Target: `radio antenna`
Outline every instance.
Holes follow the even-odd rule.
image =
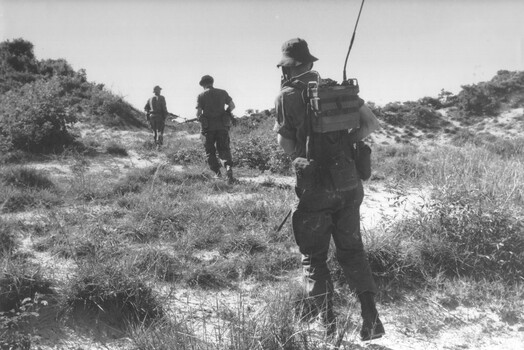
[[[356,31],[359,21],[362,10],[365,0],[362,0],[362,1],[358,15],[354,29],[350,43],[350,44],[345,60],[343,72],[343,81],[344,83],[347,79],[346,72],[346,68],[348,60],[353,44],[355,37]]]

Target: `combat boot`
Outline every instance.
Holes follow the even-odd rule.
[[[360,332],[360,336],[362,341],[367,341],[379,338],[383,336],[385,332],[383,325],[378,316],[374,299],[374,293],[366,291],[368,292],[359,293],[358,297],[360,301],[361,305],[363,324]]]
[[[229,184],[233,184],[235,181],[234,177],[233,176],[233,171],[231,167],[232,166],[226,166],[226,170],[227,180]]]

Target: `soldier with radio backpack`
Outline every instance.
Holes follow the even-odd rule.
[[[295,38],[285,42],[282,47],[283,57],[277,66],[282,68],[283,76],[281,90],[275,102],[277,120],[275,126],[278,142],[284,151],[292,157],[297,180],[296,187],[299,202],[292,216],[292,229],[301,254],[307,292],[314,300],[328,335],[336,336],[336,317],[333,310],[333,284],[327,262],[331,236],[335,242],[337,259],[349,284],[356,293],[360,302],[363,322],[360,334],[362,340],[369,340],[381,337],[385,332],[375,305],[374,296],[377,290],[364,249],[360,229],[360,207],[364,195],[362,181],[370,176],[369,163],[370,149],[360,141],[379,127],[378,122],[371,111],[358,96],[358,82],[352,79],[337,86],[323,86],[319,74],[311,69],[317,58],[310,54],[306,40]]]

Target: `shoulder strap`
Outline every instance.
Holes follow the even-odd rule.
[[[307,84],[302,81],[298,79],[292,79],[294,80],[289,80],[283,83],[282,86],[288,86],[300,91],[302,99],[304,103],[305,109],[305,115],[306,121],[305,119],[306,137],[306,157],[309,162],[311,155],[311,150],[313,146],[312,134],[311,115],[310,106],[307,95],[308,94],[307,89]]]

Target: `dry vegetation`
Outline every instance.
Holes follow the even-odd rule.
[[[119,120],[118,113],[103,117],[108,109],[89,110],[96,89],[108,94],[104,89],[77,79],[74,71],[64,78],[57,73],[28,82],[64,99],[63,116],[77,121],[62,136],[63,143],[36,153],[33,144],[23,143],[24,135],[7,133],[14,116],[5,108],[33,90],[21,83],[20,74],[29,70],[28,65],[2,71],[5,76],[14,79],[10,89],[3,85],[0,132],[4,137],[0,183],[0,349],[92,349],[332,349],[301,290],[299,258],[288,223],[279,233],[274,229],[296,201],[287,158],[278,150],[271,128],[271,111],[245,116],[233,130],[233,153],[237,162],[235,186],[211,178],[205,167],[197,128],[190,124],[169,128],[164,149],[156,151],[146,128],[136,128],[132,112]],[[372,139],[374,175],[365,185],[368,196],[363,207],[364,233],[370,261],[380,288],[378,304],[388,334],[370,345],[358,341],[359,308],[333,258],[330,262],[336,284],[336,306],[343,349],[396,349],[417,348],[448,349],[518,349],[524,340],[524,187],[524,125],[522,73],[502,71],[490,82],[467,87],[456,97],[443,91],[439,97],[373,107],[384,126]],[[28,112],[16,116],[32,120],[56,116],[51,111],[45,115]],[[35,91],[26,111],[33,111],[41,93]],[[72,100],[83,106],[75,115],[68,106]],[[104,117],[120,127],[99,126]],[[383,213],[370,224],[365,219],[375,213]],[[420,193],[416,203],[408,193]],[[70,90],[60,90],[66,81]]]

